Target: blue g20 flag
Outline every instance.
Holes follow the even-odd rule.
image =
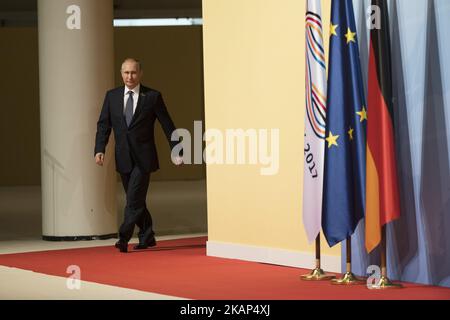
[[[359,221],[364,215],[365,197],[366,131],[367,113],[364,94],[355,21],[352,0],[332,0],[332,6],[330,30],[329,72],[328,79],[326,137],[323,198],[322,221],[322,229],[329,245],[333,246],[352,235]]]

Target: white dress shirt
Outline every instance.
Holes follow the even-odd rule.
[[[136,87],[131,90],[126,86],[125,85],[124,94],[124,113],[125,111],[125,110],[129,96],[128,92],[131,91],[133,91],[133,116],[134,114],[136,109],[139,96],[140,89],[140,85],[139,83]]]

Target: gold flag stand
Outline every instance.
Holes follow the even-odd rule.
[[[364,281],[356,277],[351,271],[351,239],[349,236],[346,241],[346,272],[343,276],[343,277],[339,279],[335,279],[331,280],[331,283],[335,285],[360,285],[365,283]]]
[[[309,273],[309,274],[300,276],[301,280],[310,281],[328,281],[336,277],[333,275],[326,274],[321,268],[321,261],[320,240],[320,232],[316,238],[315,248],[316,250],[316,268]]]
[[[381,277],[379,281],[374,285],[368,285],[369,290],[370,289],[400,289],[404,287],[400,284],[396,284],[390,281],[387,276],[387,258],[386,235],[386,226],[383,226],[382,230],[381,249]]]

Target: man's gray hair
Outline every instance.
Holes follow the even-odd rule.
[[[127,58],[122,62],[121,66],[121,70],[119,71],[122,71],[123,64],[126,62],[133,62],[137,64],[139,72],[143,70],[141,62],[139,60],[132,58]]]

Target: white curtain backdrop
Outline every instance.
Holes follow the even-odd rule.
[[[390,17],[394,96],[395,130],[402,214],[401,219],[388,225],[388,274],[391,279],[437,285],[450,287],[450,80],[450,0],[388,0]],[[356,18],[360,48],[360,55],[367,94],[367,76],[369,33],[366,23],[366,13],[371,0],[353,0]],[[353,272],[359,275],[366,275],[367,266],[379,263],[379,250],[374,251],[370,256],[366,254],[364,246],[364,221],[362,221],[352,239],[353,259]],[[341,264],[345,271],[345,260]]]

